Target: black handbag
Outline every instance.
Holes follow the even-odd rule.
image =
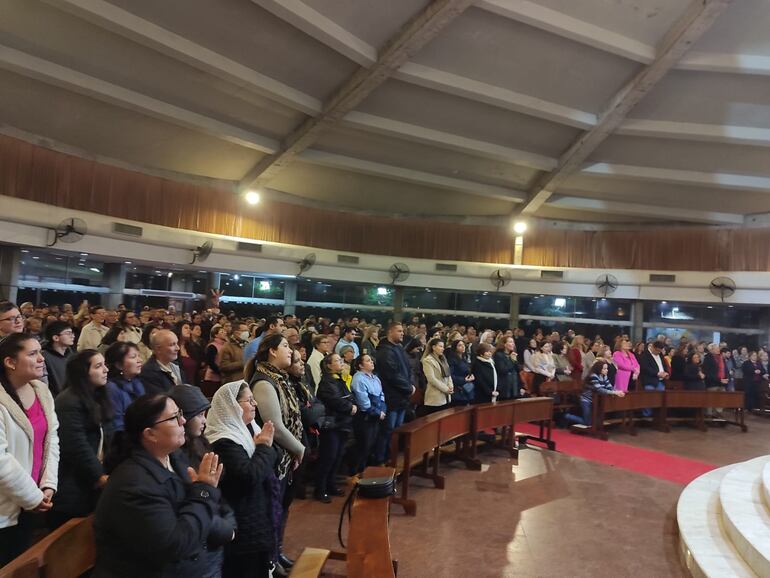
[[[385,498],[395,494],[395,477],[376,477],[374,478],[362,478],[358,480],[356,485],[358,496],[365,498]]]

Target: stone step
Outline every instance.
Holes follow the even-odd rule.
[[[692,576],[698,578],[757,578],[755,574],[730,541],[722,526],[719,489],[721,482],[733,466],[731,465],[704,474],[689,484],[682,493],[677,504],[677,517],[680,539],[679,545],[683,559]]]
[[[770,461],[770,456],[763,456],[733,466],[722,479],[719,490],[719,496],[724,528],[732,543],[743,559],[759,576],[770,576],[770,511],[766,506],[764,495],[763,472],[765,467]]]

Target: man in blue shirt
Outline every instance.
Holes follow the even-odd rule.
[[[348,346],[352,347],[354,351],[354,359],[358,358],[360,354],[359,346],[355,341],[355,329],[352,327],[345,327],[342,334],[335,347],[335,353],[340,354],[343,347]]]

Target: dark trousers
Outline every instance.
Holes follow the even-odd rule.
[[[374,449],[380,425],[380,420],[374,418],[362,412],[360,418],[358,414],[354,417],[354,429],[356,445],[355,448],[355,455],[353,467],[355,473],[361,473],[367,466],[370,459],[374,460]]]
[[[320,438],[319,459],[317,467],[315,490],[316,495],[323,494],[335,489],[335,478],[343,457],[346,443],[348,436],[348,432],[334,429],[323,429],[320,434]]]
[[[18,523],[15,525],[0,529],[0,567],[4,566],[17,557],[31,546],[33,532],[40,522],[40,516],[34,513],[23,511],[19,514]]]
[[[235,554],[226,552],[223,569],[223,578],[269,578],[272,565],[271,553],[267,552],[258,552],[254,554]]]
[[[745,409],[750,410],[759,409],[759,396],[760,384],[758,384],[749,379],[744,379],[743,384],[745,396]]]

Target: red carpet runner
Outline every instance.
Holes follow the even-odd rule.
[[[588,436],[571,434],[567,431],[554,429],[552,437],[558,451],[568,455],[647,475],[652,477],[686,485],[699,476],[716,468],[718,466],[699,461],[610,441],[602,441]],[[516,431],[538,436],[539,430],[537,426],[529,424],[517,424]]]

